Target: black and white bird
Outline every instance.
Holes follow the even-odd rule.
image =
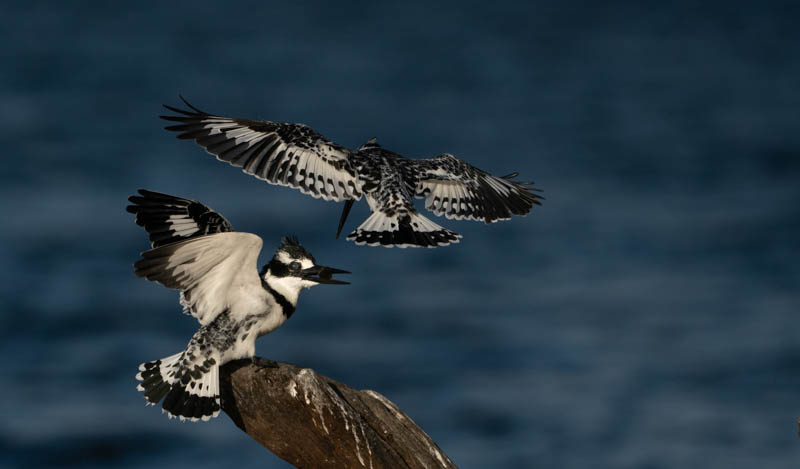
[[[164,105],[167,109],[179,115],[163,115],[162,119],[178,123],[164,128],[179,133],[177,138],[194,140],[210,154],[268,183],[291,187],[313,197],[331,201],[345,201],[337,233],[338,238],[353,203],[364,196],[371,210],[371,215],[346,238],[360,245],[410,247],[436,247],[458,242],[461,235],[440,226],[418,213],[413,204],[413,198],[425,198],[425,207],[436,215],[458,220],[465,219],[490,223],[511,218],[511,214],[525,216],[542,198],[529,182],[515,181],[518,172],[497,178],[446,153],[429,159],[409,159],[383,148],[373,138],[354,152],[328,140],[306,125],[223,117],[209,114],[199,110],[184,100],[189,110]]]
[[[180,290],[180,302],[185,313],[194,316],[201,325],[184,350],[171,356],[142,364],[136,377],[139,382],[137,389],[143,392],[148,404],[153,405],[164,399],[162,406],[169,416],[192,420],[207,420],[218,415],[220,408],[219,381],[219,367],[229,361],[254,356],[256,339],[278,328],[294,313],[301,290],[320,284],[348,284],[332,278],[332,274],[350,272],[318,265],[311,254],[293,237],[286,237],[270,262],[258,272],[257,263],[262,244],[261,238],[251,233],[236,232],[224,217],[196,201],[140,189],[140,195],[128,198],[133,204],[126,209],[136,215],[136,222],[147,230],[153,249],[143,252],[142,257],[134,266],[136,275],[160,283],[168,288]]]

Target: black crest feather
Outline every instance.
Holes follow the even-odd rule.
[[[313,256],[302,246],[296,236],[290,235],[286,236],[282,239],[282,244],[279,250],[285,252],[295,259],[309,258],[313,260]]]

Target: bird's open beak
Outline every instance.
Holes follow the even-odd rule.
[[[332,274],[349,274],[352,272],[325,266],[314,266],[302,271],[303,279],[323,284],[329,284],[346,285],[350,283],[348,282],[332,279]]]

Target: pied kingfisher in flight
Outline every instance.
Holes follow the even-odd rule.
[[[294,313],[301,290],[320,284],[348,284],[332,278],[332,274],[349,272],[315,264],[314,257],[293,238],[285,238],[271,261],[258,272],[257,263],[262,244],[261,238],[253,234],[236,232],[224,217],[196,201],[139,189],[140,196],[132,196],[127,210],[136,215],[136,223],[144,227],[148,233],[153,249],[143,252],[142,257],[135,265],[136,275],[180,291],[180,302],[185,313],[194,316],[201,325],[184,350],[174,355],[139,365],[138,387],[151,406],[164,399],[162,406],[169,416],[192,420],[207,420],[218,415],[220,408],[219,381],[219,367],[232,360],[250,357],[257,363],[270,361],[254,357],[256,339],[278,328]]]
[[[184,99],[189,111],[165,105],[167,109],[179,115],[165,115],[160,118],[179,123],[164,128],[179,133],[177,138],[194,140],[210,154],[268,183],[291,187],[316,198],[333,201],[345,201],[336,237],[340,234],[353,203],[365,196],[372,214],[346,238],[360,245],[410,247],[436,247],[458,242],[462,235],[440,226],[418,213],[413,204],[413,197],[425,198],[425,207],[436,215],[458,220],[465,219],[491,223],[501,220],[509,220],[512,214],[524,216],[543,198],[531,186],[532,182],[513,181],[518,172],[497,178],[446,153],[429,159],[409,159],[383,148],[373,138],[354,152],[330,141],[306,125],[223,117],[209,114],[194,107]]]

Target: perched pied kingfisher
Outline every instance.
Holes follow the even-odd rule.
[[[332,274],[349,272],[316,264],[313,256],[292,237],[285,238],[271,261],[258,272],[256,263],[262,246],[262,239],[254,234],[235,232],[224,217],[196,201],[139,189],[140,196],[132,196],[127,210],[136,214],[136,222],[147,230],[153,249],[143,252],[142,257],[134,266],[136,275],[160,283],[168,288],[180,290],[180,301],[185,313],[197,318],[201,326],[183,351],[174,355],[139,365],[137,390],[142,391],[150,406],[164,399],[162,406],[169,416],[193,420],[207,420],[218,415],[220,408],[219,383],[219,367],[231,360],[250,357],[258,364],[255,354],[255,340],[279,327],[294,313],[301,290],[320,284],[348,284],[331,278]]]
[[[223,117],[209,114],[199,110],[184,100],[190,111],[164,105],[167,109],[180,115],[165,115],[160,118],[179,123],[164,128],[179,132],[178,139],[193,139],[210,154],[268,183],[291,187],[316,198],[333,201],[345,201],[337,232],[338,237],[354,202],[364,196],[373,213],[346,238],[360,245],[436,247],[458,242],[461,235],[438,225],[416,211],[412,198],[425,198],[425,207],[436,215],[454,219],[467,219],[489,223],[510,219],[511,214],[524,216],[542,199],[531,186],[532,182],[513,181],[518,173],[495,177],[446,153],[429,159],[409,159],[379,146],[374,138],[354,152],[332,142],[305,125]]]

